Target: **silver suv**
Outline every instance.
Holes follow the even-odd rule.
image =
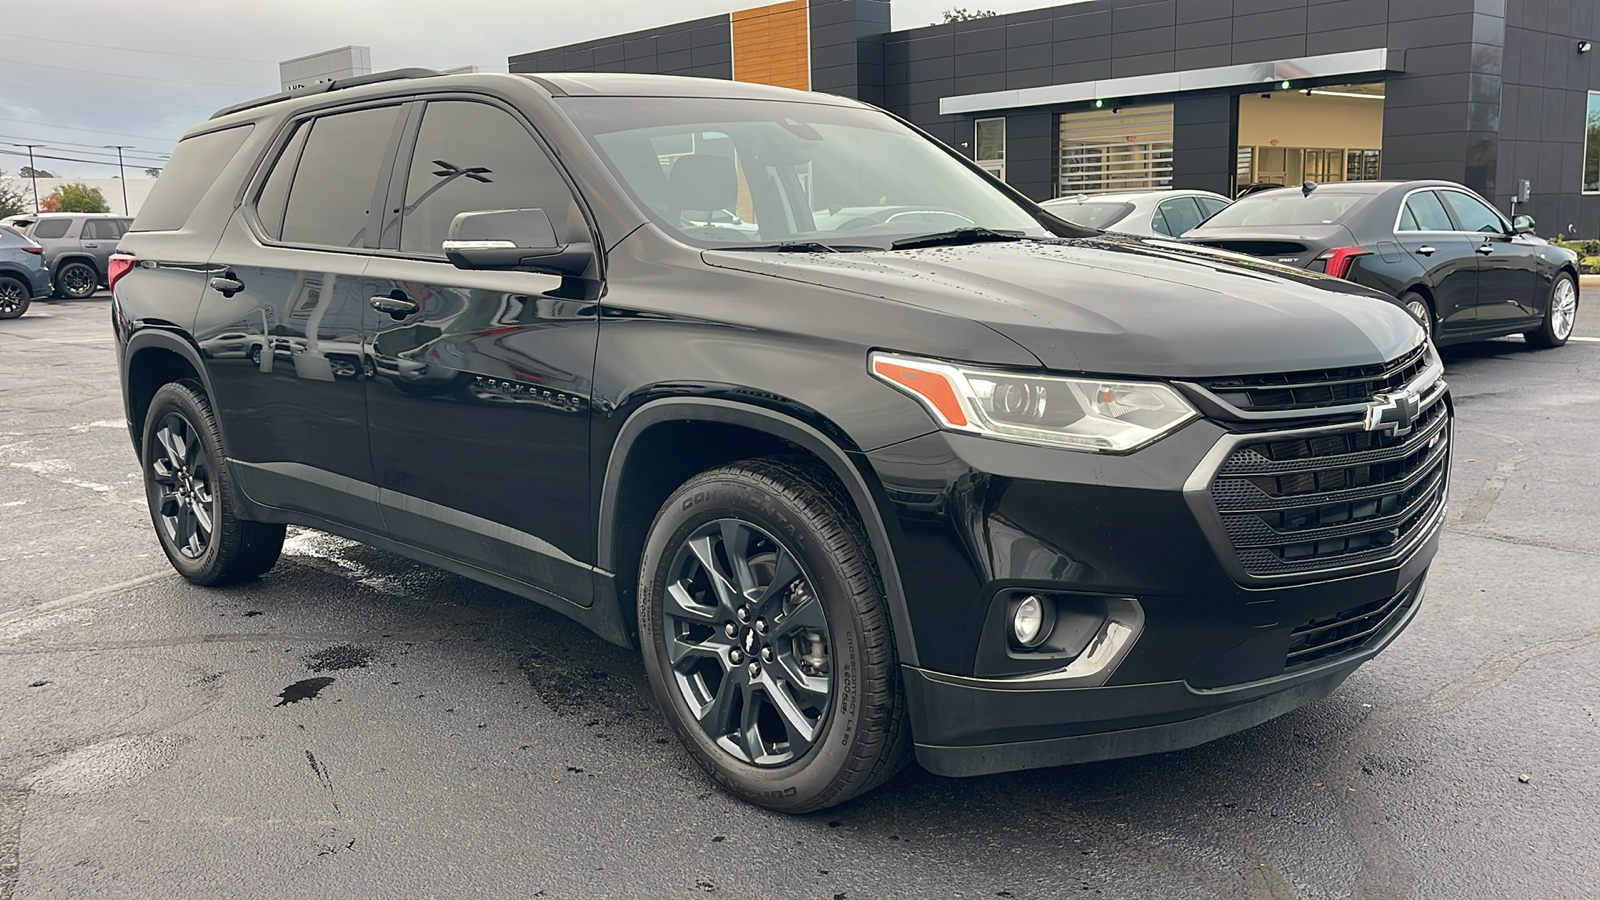
[[[98,287],[105,285],[110,256],[132,220],[126,216],[103,213],[40,213],[26,226],[25,233],[44,248],[45,263],[52,274],[52,285],[56,296],[71,299],[81,299],[91,296]]]

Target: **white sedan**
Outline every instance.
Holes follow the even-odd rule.
[[[1153,190],[1149,191],[1107,194],[1083,194],[1046,201],[1040,205],[1056,216],[1082,226],[1136,235],[1177,237],[1231,203],[1226,197],[1208,191],[1190,190]]]

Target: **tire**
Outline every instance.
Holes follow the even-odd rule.
[[[58,296],[68,299],[83,299],[93,295],[99,284],[99,275],[94,266],[80,260],[73,260],[64,264],[56,272],[54,278],[55,291]]]
[[[841,803],[888,780],[910,760],[911,744],[889,614],[867,539],[843,491],[807,461],[773,458],[742,461],[703,472],[676,490],[659,512],[649,532],[641,562],[638,625],[645,666],[656,700],[681,741],[715,781],[752,803],[787,813],[811,812]],[[718,589],[708,578],[708,557],[730,585],[743,581],[749,590]]]
[[[17,318],[25,314],[31,303],[31,291],[28,285],[13,277],[0,275],[0,320]]]
[[[1403,293],[1399,299],[1401,305],[1423,328],[1429,340],[1434,339],[1434,325],[1432,308],[1425,297],[1415,292],[1408,291]]]
[[[286,526],[247,521],[240,516],[237,497],[228,472],[214,413],[194,381],[165,384],[155,392],[144,423],[141,456],[148,504],[159,541],[171,564],[185,579],[200,585],[222,585],[254,577],[268,571],[279,558]]]
[[[1539,327],[1524,333],[1525,340],[1532,346],[1542,349],[1551,349],[1565,345],[1572,334],[1578,307],[1579,297],[1576,280],[1568,272],[1560,272],[1553,281],[1543,320]]]

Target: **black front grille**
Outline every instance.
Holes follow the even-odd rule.
[[[1395,596],[1308,621],[1292,630],[1285,669],[1292,669],[1330,658],[1357,652],[1369,646],[1390,631],[1395,624],[1402,620],[1415,603],[1417,596],[1416,587],[1410,587]]]
[[[1237,446],[1222,464],[1209,490],[1228,538],[1245,572],[1257,576],[1297,575],[1381,560],[1399,552],[1435,520],[1446,490],[1449,449],[1449,424],[1446,405],[1441,399],[1422,413],[1411,433],[1400,438],[1356,429],[1307,437],[1266,438]]]
[[[1241,410],[1252,411],[1313,410],[1325,407],[1367,402],[1374,394],[1396,390],[1408,384],[1427,368],[1430,361],[1427,343],[1423,343],[1397,359],[1378,365],[1210,379],[1198,383],[1226,402]]]

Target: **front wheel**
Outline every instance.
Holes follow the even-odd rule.
[[[7,276],[0,276],[0,319],[11,319],[20,317],[27,311],[31,302],[31,290],[19,279]]]
[[[670,497],[651,527],[641,564],[638,624],[645,664],[654,695],[681,741],[717,782],[756,804],[794,814],[836,805],[885,781],[909,761],[910,741],[887,608],[866,538],[844,494],[813,465],[763,458],[712,469],[690,480]]]
[[[1561,272],[1553,281],[1543,320],[1539,327],[1523,334],[1528,343],[1538,348],[1547,349],[1563,346],[1568,341],[1574,328],[1578,301],[1578,290],[1574,279],[1569,273]]]
[[[248,521],[239,516],[239,502],[223,461],[224,455],[214,414],[204,395],[188,383],[169,383],[156,390],[145,421],[141,453],[148,504],[160,544],[174,568],[189,581],[204,585],[227,584],[262,574],[276,564],[285,535],[285,526]]]

